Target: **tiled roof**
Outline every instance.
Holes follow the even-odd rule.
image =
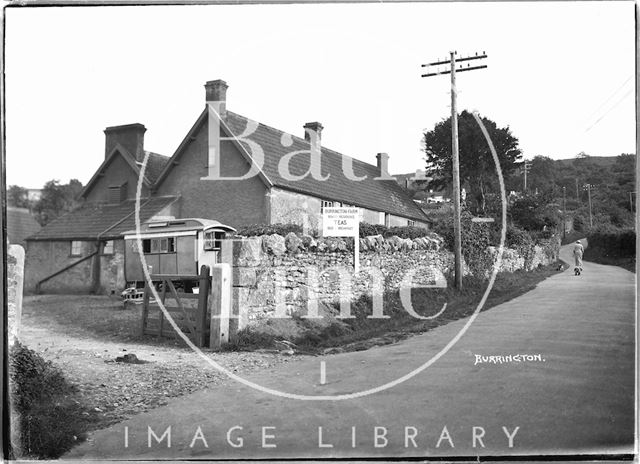
[[[9,241],[12,244],[24,245],[25,238],[39,231],[41,227],[29,210],[25,208],[7,207],[7,233]]]
[[[167,162],[170,158],[166,156],[159,154],[153,152],[145,151],[145,155],[149,154],[147,164],[145,168],[145,176],[151,183],[155,183],[155,182],[165,166]]]
[[[408,218],[424,221],[429,220],[422,210],[413,202],[396,181],[373,180],[380,175],[378,167],[352,158],[353,174],[359,177],[366,176],[365,180],[357,181],[348,179],[343,173],[342,161],[346,156],[324,147],[321,148],[321,171],[323,176],[331,175],[326,181],[319,181],[308,175],[300,180],[289,180],[281,176],[278,169],[279,160],[287,154],[296,151],[309,151],[309,141],[283,132],[260,123],[257,129],[247,137],[261,146],[264,152],[264,161],[263,172],[274,186],[315,196],[328,200],[338,201],[356,206],[389,213]],[[228,111],[224,122],[234,135],[239,136],[245,131],[248,119],[235,113]],[[308,171],[311,157],[300,154],[292,157],[289,163],[289,169],[292,175],[302,175]]]
[[[124,231],[135,229],[135,200],[128,200],[116,205],[110,204],[86,204],[73,211],[66,214],[48,224],[38,232],[27,239],[29,240],[54,240],[111,239],[120,237]],[[141,198],[140,205],[140,221],[144,222],[148,220],[155,214],[175,200],[176,197],[164,197]]]

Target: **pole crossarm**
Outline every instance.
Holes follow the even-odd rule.
[[[479,69],[487,68],[489,66],[485,65],[481,65],[479,66],[469,67],[463,68],[463,67],[456,69],[455,73],[460,72],[469,71]],[[445,74],[449,74],[451,73],[450,69],[445,71],[437,72],[434,73],[422,74],[421,77],[428,77]]]
[[[468,61],[478,59],[488,58],[488,54],[487,56],[483,51],[482,55],[469,56],[471,57],[457,58],[455,59],[455,63],[461,62],[464,61]],[[446,60],[444,61],[434,62],[426,64],[422,64],[421,67],[426,67],[438,65],[446,65],[450,64],[450,60]]]

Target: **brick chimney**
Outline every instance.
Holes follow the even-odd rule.
[[[388,165],[389,155],[386,153],[379,153],[376,155],[377,163],[377,167],[379,168],[381,177],[389,177],[388,169]]]
[[[222,119],[226,116],[226,93],[228,86],[225,81],[219,79],[217,80],[206,82],[205,86],[206,92],[206,99],[207,103],[212,103]]]
[[[319,122],[309,122],[303,125],[305,133],[304,137],[306,141],[311,143],[314,137],[319,147],[321,140],[321,133],[323,129],[323,125]],[[312,135],[315,134],[315,137]]]
[[[105,158],[109,155],[115,146],[119,144],[129,151],[130,154],[135,157],[136,161],[142,162],[144,158],[144,134],[146,131],[145,125],[138,123],[108,127],[104,130],[105,136]]]

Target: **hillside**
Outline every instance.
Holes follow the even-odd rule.
[[[610,167],[614,165],[618,156],[589,156],[588,159],[595,164],[602,167]],[[561,159],[555,160],[560,163],[561,163],[565,166],[572,166],[574,161],[577,160],[575,156],[571,158]]]

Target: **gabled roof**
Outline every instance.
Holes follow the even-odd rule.
[[[135,175],[139,177],[142,163],[136,161],[135,157],[125,148],[118,143],[112,150],[83,189],[80,195],[84,198],[115,156],[121,155],[127,163],[132,169]],[[143,180],[143,184],[148,187],[152,187],[158,178],[169,158],[153,152],[145,151],[145,156],[149,155]]]
[[[147,163],[145,169],[145,177],[152,185],[156,182],[159,176],[166,164],[170,158],[167,156],[145,150],[145,156],[148,155]],[[140,170],[142,163],[136,163],[139,167]]]
[[[239,137],[246,131],[249,120],[258,126],[256,130],[246,137],[261,147],[264,153],[264,163],[259,176],[268,187],[273,186],[333,201],[338,201],[348,204],[429,223],[429,219],[404,191],[395,180],[375,180],[380,174],[378,167],[349,157],[324,147],[321,148],[321,171],[323,176],[331,176],[325,181],[317,180],[309,175],[300,180],[288,180],[280,175],[278,165],[282,157],[295,151],[309,151],[310,144],[306,140],[262,124],[256,123],[245,117],[227,110],[221,129],[226,137]],[[161,183],[183,152],[190,139],[207,118],[207,109],[204,110],[158,178],[157,184]],[[301,154],[293,156],[289,163],[289,170],[292,175],[299,176],[307,172],[310,165],[310,154]],[[354,175],[358,177],[367,176],[363,181],[354,181],[344,175],[342,167],[343,158],[351,158]],[[238,138],[234,142],[248,162],[252,163],[251,153]],[[283,141],[292,143],[288,146],[283,146]]]
[[[310,143],[303,139],[259,123],[257,128],[248,138],[260,145],[264,152],[264,161],[263,172],[274,186],[330,200],[339,201],[353,205],[422,221],[429,220],[422,210],[416,205],[395,180],[376,180],[380,175],[379,167],[352,158],[353,174],[358,177],[367,176],[362,181],[348,179],[343,172],[343,158],[350,158],[342,154],[324,147],[321,148],[321,171],[323,176],[330,175],[326,181],[318,180],[309,175],[299,180],[289,180],[280,175],[278,165],[282,157],[295,151],[309,151]],[[231,132],[237,136],[243,133],[247,126],[248,119],[235,113],[228,111],[224,122]],[[289,163],[290,174],[302,176],[310,168],[310,154],[292,156]],[[282,140],[292,143],[289,147],[283,145]]]
[[[27,240],[83,240],[112,239],[121,237],[124,231],[135,229],[135,200],[127,200],[119,204],[100,204],[88,203],[54,220],[32,236],[28,237]],[[157,213],[174,201],[177,197],[162,196],[140,199],[140,223],[146,222]]]
[[[6,219],[7,223],[7,233],[9,241],[12,244],[24,245],[25,238],[35,233],[42,228],[28,209],[24,208],[10,207],[7,207]]]

